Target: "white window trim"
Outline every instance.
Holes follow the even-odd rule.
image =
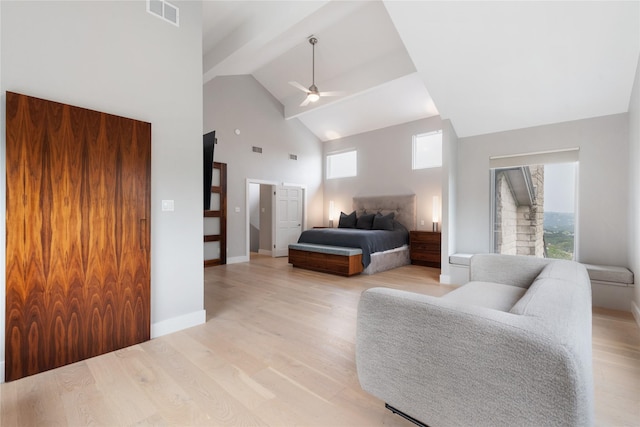
[[[490,240],[490,251],[494,254],[496,245],[494,229],[494,222],[496,214],[495,197],[495,177],[496,169],[506,169],[510,167],[515,167],[539,164],[566,163],[576,163],[575,170],[574,206],[574,245],[573,260],[576,261],[580,259],[579,249],[580,247],[580,215],[579,208],[580,204],[579,195],[580,170],[579,153],[579,147],[573,148],[513,155],[497,156],[490,157],[490,216],[489,220]],[[542,162],[537,162],[540,160],[545,160]]]
[[[418,138],[438,134],[443,135],[443,130],[436,130],[434,131],[426,132],[418,134],[413,135],[412,140],[412,170],[420,170],[437,168],[442,167],[443,163],[442,155],[440,158],[438,165],[435,165],[423,167],[416,167],[416,146]],[[442,140],[441,142],[441,150],[442,148]]]
[[[357,176],[358,168],[357,164],[357,160],[358,154],[357,149],[349,149],[333,152],[327,153],[325,157],[326,166],[325,170],[326,180],[333,179],[348,178]],[[344,155],[342,154],[355,153],[355,174],[351,175],[330,176],[329,171],[330,173],[330,162],[329,158],[333,156]]]
[[[515,167],[540,164],[561,163],[570,163],[579,161],[579,147],[571,148],[555,150],[516,154],[499,156],[490,156],[490,169]]]

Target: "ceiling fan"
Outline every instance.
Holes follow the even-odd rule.
[[[307,94],[307,96],[304,100],[300,105],[304,107],[311,103],[317,102],[321,97],[328,96],[337,96],[341,94],[341,92],[320,92],[315,84],[315,46],[319,40],[315,37],[311,36],[308,40],[312,47],[312,85],[308,88],[306,88],[298,82],[292,81],[288,83]]]

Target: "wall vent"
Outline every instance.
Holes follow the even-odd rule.
[[[289,159],[292,160],[297,160],[297,155],[293,154],[289,154]]]
[[[253,146],[252,149],[253,152],[258,153],[262,153],[262,148],[260,147]]]
[[[179,9],[174,5],[164,0],[147,0],[147,11],[155,16],[160,18],[174,25],[179,26]]]

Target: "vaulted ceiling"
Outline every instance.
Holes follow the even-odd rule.
[[[575,1],[565,2],[301,1],[205,1],[203,5],[203,74],[205,83],[217,76],[251,74],[283,105],[285,118],[297,118],[322,140],[333,139],[436,115],[449,119],[461,137],[626,112],[640,53],[640,1],[608,2]],[[340,91],[340,96],[326,97],[304,107],[300,106],[306,95],[287,82],[294,81],[308,88],[312,79],[312,49],[308,39],[313,34],[318,40],[315,50],[315,83],[320,91]]]

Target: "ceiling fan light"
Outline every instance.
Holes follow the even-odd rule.
[[[319,94],[315,93],[309,93],[307,99],[311,102],[317,102],[320,98]]]

